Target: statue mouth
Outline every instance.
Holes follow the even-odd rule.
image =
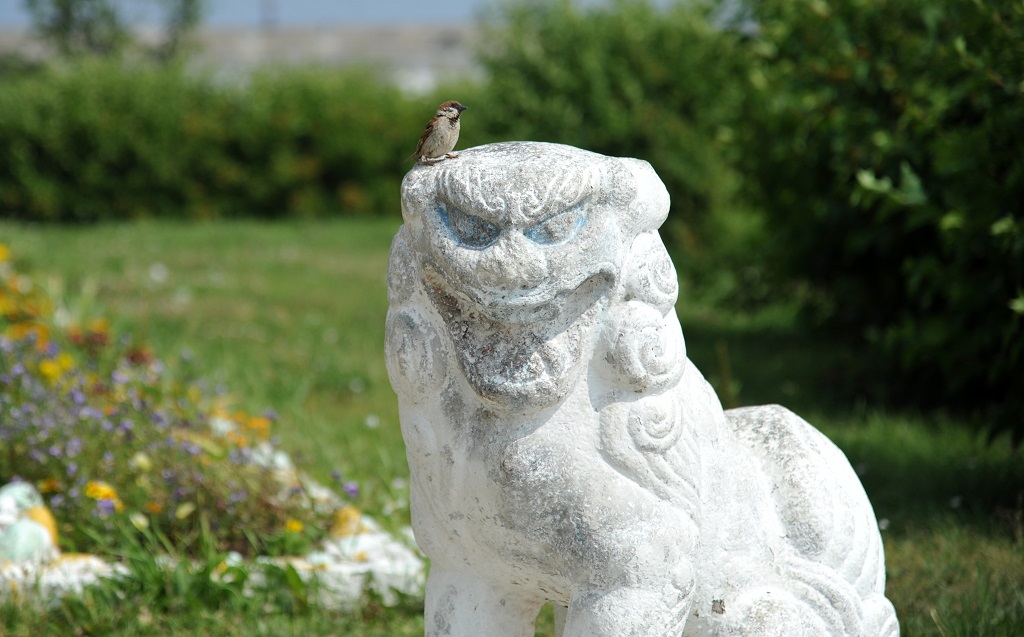
[[[424,267],[424,280],[428,288],[439,292],[445,289],[445,296],[457,297],[461,306],[471,306],[490,321],[513,325],[535,325],[539,322],[557,321],[565,326],[572,323],[580,315],[614,288],[615,282],[612,266],[608,265],[586,276],[581,276],[575,283],[553,292],[542,287],[520,291],[516,290],[494,291],[465,287],[459,292],[455,292],[442,275],[429,266]]]
[[[550,294],[488,294],[481,299],[468,297],[476,291],[453,290],[439,273],[428,266],[423,268],[423,278],[428,295],[445,324],[459,363],[469,384],[495,407],[502,408],[532,404],[538,408],[550,405],[565,395],[577,377],[586,347],[586,326],[592,323],[583,319],[600,311],[602,299],[609,297],[616,279],[611,272],[602,270],[582,278],[575,286]]]

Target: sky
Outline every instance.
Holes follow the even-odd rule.
[[[342,25],[347,24],[458,23],[473,22],[482,10],[494,0],[376,0],[372,1],[360,0],[205,0],[204,25],[224,27],[260,27],[265,17],[282,26]],[[0,28],[24,28],[30,24],[28,13],[24,8],[24,0],[0,0]],[[118,0],[119,4],[145,19],[147,4],[150,8],[158,5],[157,0]]]

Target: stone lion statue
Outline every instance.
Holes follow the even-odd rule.
[[[562,145],[512,141],[464,150],[458,158],[412,168],[402,185],[403,224],[390,253],[386,359],[398,401],[411,474],[412,517],[417,542],[432,561],[426,589],[425,623],[427,636],[531,637],[540,607],[553,601],[558,634],[568,637],[683,636],[890,637],[900,632],[893,608],[885,596],[883,548],[873,510],[843,452],[805,421],[779,405],[726,411],[689,358],[674,307],[679,287],[674,267],[657,232],[669,210],[668,192],[651,167],[641,160],[607,157]]]

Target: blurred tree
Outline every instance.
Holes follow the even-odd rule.
[[[61,56],[67,58],[85,55],[113,56],[121,53],[134,42],[123,11],[124,5],[113,0],[24,0],[24,5],[31,15],[35,29],[44,39],[51,43]],[[148,0],[162,13],[164,37],[160,44],[147,50],[159,60],[171,59],[180,53],[185,37],[199,23],[202,12],[202,0]]]
[[[904,0],[761,0],[750,4],[759,34],[749,41],[752,54],[745,111],[736,126],[745,186],[769,216],[776,262],[811,286],[822,323],[869,346],[880,357],[865,374],[884,395],[927,406],[948,405],[980,411],[996,432],[1011,431],[1015,442],[1024,443],[1024,195],[1024,5],[1019,2]]]
[[[530,0],[500,4],[491,18],[481,61],[490,78],[488,89],[494,104],[479,109],[493,138],[539,139],[575,145],[608,155],[640,157],[652,163],[672,194],[674,216],[698,227],[709,211],[726,200],[733,184],[720,141],[737,95],[730,78],[739,73],[735,34],[716,27],[712,21],[720,6],[713,0],[699,0],[660,7],[644,0],[625,0],[582,6],[568,0],[549,2]]]

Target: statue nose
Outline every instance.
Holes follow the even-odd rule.
[[[492,290],[527,290],[535,287],[547,276],[547,261],[543,251],[516,231],[504,232],[499,240],[484,252],[477,264],[477,274],[480,284]]]

